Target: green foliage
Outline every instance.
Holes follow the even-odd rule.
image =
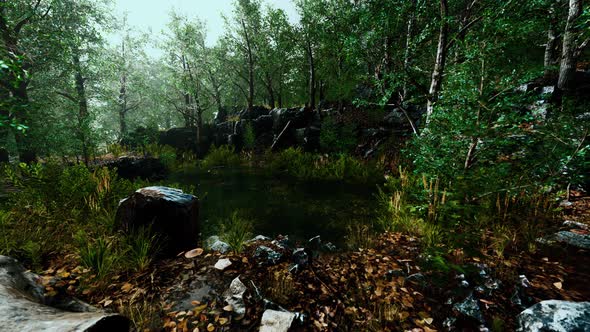
[[[141,228],[125,236],[125,243],[127,247],[125,254],[125,258],[128,262],[127,266],[138,272],[142,272],[147,269],[158,252],[159,248],[158,239],[156,235],[148,228]]]
[[[245,124],[243,138],[244,147],[246,150],[250,150],[254,149],[256,139],[254,131],[252,124],[249,122]]]
[[[241,161],[239,155],[235,152],[235,148],[233,146],[223,145],[219,147],[212,146],[208,154],[201,162],[201,167],[204,169],[209,169],[217,167],[234,167],[240,165]]]
[[[360,183],[375,182],[379,181],[380,173],[379,169],[374,164],[362,162],[354,157],[346,154],[341,154],[334,156],[329,156],[306,153],[301,149],[292,147],[274,154],[267,153],[266,157],[269,161],[269,169],[272,174],[287,174],[293,177],[305,180],[325,180],[334,181],[339,180],[343,181]]]
[[[322,150],[328,152],[348,153],[352,151],[357,144],[355,126],[351,124],[346,124],[338,122],[332,117],[329,117],[322,122],[322,126],[320,134],[320,145]]]
[[[101,237],[94,239],[82,232],[77,235],[78,251],[82,265],[93,270],[96,274],[99,280],[102,279],[112,272],[116,264],[120,258],[115,249],[112,239],[109,239]]]
[[[144,154],[157,158],[168,168],[171,169],[175,167],[177,160],[177,154],[176,150],[172,147],[167,145],[159,145],[155,143],[145,145],[144,150]]]
[[[222,229],[222,240],[229,244],[233,251],[237,253],[241,253],[243,249],[244,243],[252,237],[252,233],[253,225],[252,221],[245,218],[239,215],[238,211],[234,211],[229,219],[224,220],[221,225]]]

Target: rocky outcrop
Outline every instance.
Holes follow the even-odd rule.
[[[172,128],[168,130],[160,132],[159,139],[159,145],[168,145],[173,147],[178,150],[185,151],[197,151],[197,134],[194,128]]]
[[[40,282],[40,277],[28,271],[15,259],[5,256],[0,256],[0,331],[70,331],[74,332],[83,331],[98,331],[127,332],[129,328],[129,323],[127,319],[119,315],[106,313],[95,308],[81,301],[71,297],[49,298],[44,296],[44,288]]]
[[[133,180],[139,178],[154,181],[161,180],[167,177],[169,171],[167,168],[159,159],[150,157],[138,157],[124,156],[114,160],[106,162],[103,166],[110,168],[116,168],[118,176],[121,178]]]
[[[199,223],[198,219],[199,207],[198,200],[195,196],[184,193],[178,189],[163,187],[146,187],[138,190],[131,196],[121,201],[117,210],[115,224],[116,228],[128,233],[143,228],[148,228],[159,236],[163,254],[170,256],[174,256],[182,251],[194,248],[198,244],[199,230]]]
[[[590,302],[574,302],[555,300],[548,300],[536,304],[520,313],[518,317],[518,327],[517,331],[522,332],[585,332],[590,332]]]
[[[6,149],[2,148],[0,148],[0,163],[8,163],[10,161],[9,158],[9,153]]]

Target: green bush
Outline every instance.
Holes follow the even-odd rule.
[[[160,145],[156,143],[152,143],[145,146],[144,150],[144,154],[157,158],[168,168],[173,168],[176,164],[177,159],[177,155],[176,151],[173,147],[166,145]]]
[[[347,153],[351,152],[357,144],[357,140],[355,126],[352,124],[345,124],[337,121],[332,117],[326,119],[322,122],[322,126],[320,134],[320,146],[322,150],[326,152]]]
[[[254,130],[252,124],[249,122],[245,124],[243,137],[244,148],[247,150],[253,150],[255,146],[255,143],[256,139]]]
[[[303,152],[302,148],[294,148],[292,147],[274,154],[267,154],[267,159],[270,159],[269,165],[269,169],[272,174],[286,174],[293,177],[305,180],[324,180],[354,182],[378,182],[381,176],[380,171],[375,164],[365,163],[347,154],[341,154],[334,156],[319,155]]]
[[[201,167],[204,169],[208,169],[216,167],[222,167],[224,166],[231,167],[240,165],[241,161],[239,155],[235,152],[235,148],[233,146],[223,145],[219,147],[212,146],[208,154],[201,162]]]

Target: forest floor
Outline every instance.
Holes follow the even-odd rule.
[[[290,271],[293,266],[292,249],[286,249],[276,241],[257,241],[249,244],[242,254],[223,254],[198,250],[191,259],[181,254],[175,259],[160,260],[142,273],[118,275],[105,282],[96,282],[96,276],[79,266],[75,254],[55,259],[42,275],[48,294],[54,296],[66,294],[77,296],[93,304],[129,316],[140,329],[179,331],[214,331],[257,330],[264,310],[270,308],[304,313],[303,321],[293,324],[293,331],[356,331],[360,330],[383,331],[428,331],[443,330],[450,323],[460,330],[478,330],[483,321],[492,331],[515,330],[516,316],[526,307],[542,300],[556,299],[575,301],[590,301],[590,258],[588,251],[559,244],[549,247],[540,245],[535,252],[508,252],[501,258],[485,250],[476,255],[468,255],[462,250],[455,250],[446,256],[447,265],[461,268],[428,268],[424,263],[428,257],[421,249],[419,239],[397,233],[384,233],[374,240],[371,249],[344,252],[320,253],[294,271]],[[563,219],[577,221],[590,226],[590,197],[575,192],[571,199],[572,205],[565,207]],[[223,294],[237,276],[248,287],[243,299],[247,308],[245,315],[236,315],[234,308],[223,301]],[[280,253],[281,258],[274,262],[255,254],[261,244]],[[215,263],[222,258],[230,259],[232,265],[222,271],[214,268]]]

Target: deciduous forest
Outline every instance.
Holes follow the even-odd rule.
[[[232,9],[220,13],[224,26],[214,27],[203,13],[214,1],[193,1],[189,10],[147,1],[144,6],[160,6],[168,25],[159,31],[133,26],[128,15],[115,9],[120,0],[0,0],[0,331],[590,331],[590,137],[590,7],[582,0],[287,0],[279,6],[268,0],[224,0]]]

